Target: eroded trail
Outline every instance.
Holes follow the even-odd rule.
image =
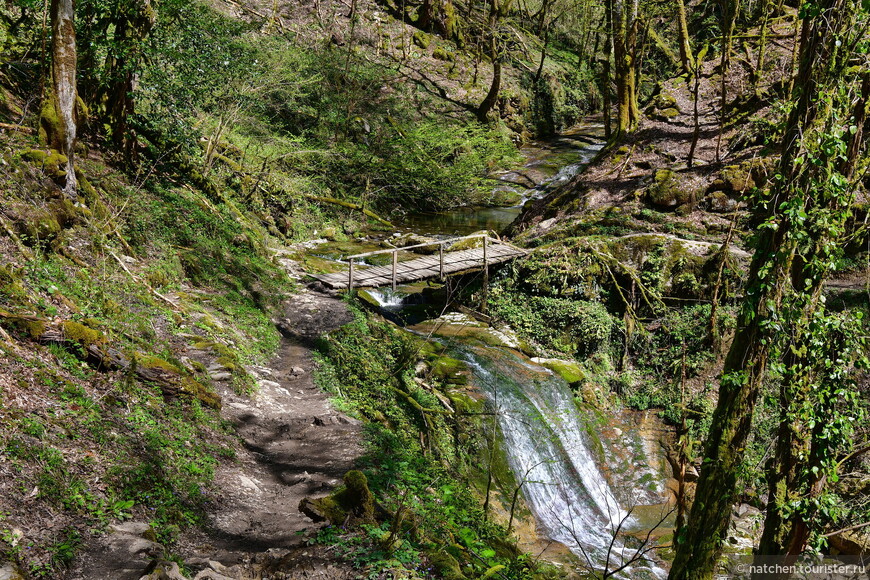
[[[207,529],[188,531],[174,549],[200,579],[293,578],[353,578],[353,570],[320,553],[321,548],[303,546],[304,532],[318,527],[297,509],[304,496],[324,494],[337,486],[362,452],[360,422],[335,410],[313,380],[312,343],[316,338],[352,320],[343,302],[327,296],[304,291],[291,297],[278,324],[285,337],[276,356],[265,366],[247,369],[258,379],[258,391],[249,397],[235,393],[225,380],[215,384],[223,399],[222,417],[234,424],[243,446],[234,461],[224,462],[218,467],[215,479],[218,502],[212,506]],[[144,524],[129,523],[115,526],[97,551],[72,576],[88,580],[139,580],[148,570],[148,562],[162,552]],[[169,564],[168,578],[184,578],[174,575]]]

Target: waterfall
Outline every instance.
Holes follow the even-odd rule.
[[[633,520],[621,506],[607,479],[598,467],[593,449],[596,442],[590,422],[576,407],[570,388],[560,377],[508,350],[464,345],[456,353],[470,365],[476,386],[487,394],[496,412],[511,467],[528,505],[548,537],[565,544],[585,563],[588,559],[592,567],[602,567],[610,549],[610,570],[619,566],[623,558],[631,557],[635,550],[624,545],[619,537],[613,542],[617,527],[628,528]],[[625,577],[663,577],[665,571],[647,563],[637,563],[625,571]]]

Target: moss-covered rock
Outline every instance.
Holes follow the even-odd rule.
[[[728,190],[729,191],[741,193],[747,191],[755,186],[755,182],[752,176],[750,167],[745,164],[738,165],[726,166],[721,173],[721,178]]]
[[[705,198],[706,207],[708,211],[716,213],[730,213],[737,209],[738,205],[737,201],[730,197],[729,195],[722,191],[714,191]]]
[[[441,550],[430,550],[425,553],[426,557],[438,573],[439,576],[445,580],[466,580],[467,577],[462,573],[459,562],[450,554]]]
[[[431,42],[431,37],[427,33],[418,30],[413,33],[412,39],[413,43],[424,50],[428,48]]]
[[[647,200],[652,204],[661,208],[674,208],[694,201],[694,193],[684,188],[674,172],[668,169],[660,169],[655,172],[654,177],[654,183],[647,188],[646,193]]]
[[[681,112],[676,108],[668,108],[656,111],[652,116],[655,119],[661,121],[669,121],[679,116]]]
[[[55,239],[62,229],[60,224],[52,212],[46,209],[34,207],[23,208],[19,206],[15,208],[10,213],[14,214],[15,227],[23,242],[30,246],[37,246]]]
[[[580,366],[576,362],[558,359],[532,359],[537,363],[549,369],[558,375],[564,380],[573,388],[579,387],[582,382],[586,379],[586,374]]]
[[[442,47],[436,47],[433,52],[433,57],[436,59],[449,62],[454,62],[455,60],[453,53]]]
[[[369,488],[366,476],[360,470],[350,470],[344,476],[344,487],[329,496],[314,499],[307,497],[300,501],[299,507],[300,511],[315,521],[328,521],[333,525],[344,525],[348,523],[374,523],[376,506],[374,497]]]
[[[434,378],[440,380],[445,383],[456,385],[463,385],[468,383],[468,372],[467,365],[462,361],[446,356],[440,356],[431,361],[431,373]]]
[[[66,177],[66,166],[68,162],[68,157],[54,150],[47,150],[31,149],[22,152],[20,157],[40,167],[47,176],[54,178]]]

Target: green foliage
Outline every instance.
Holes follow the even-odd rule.
[[[446,413],[437,398],[411,380],[419,349],[418,341],[393,326],[356,314],[354,322],[330,334],[321,344],[322,356],[316,378],[319,385],[340,395],[340,404],[367,419],[366,432],[368,452],[362,463],[371,490],[390,515],[381,524],[364,527],[364,534],[346,534],[335,528],[328,528],[319,534],[317,541],[332,544],[372,576],[405,568],[431,572],[433,566],[445,574],[448,561],[429,555],[447,552],[470,577],[480,576],[495,566],[506,566],[501,572],[511,579],[528,578],[533,564],[517,556],[516,550],[504,541],[505,530],[486,520],[479,500],[464,481],[474,434],[466,430],[475,428]]]
[[[490,292],[488,305],[492,313],[504,320],[525,339],[534,340],[547,348],[578,357],[585,357],[597,352],[607,351],[611,343],[611,337],[618,327],[617,323],[601,303],[562,298],[528,295],[496,287]]]

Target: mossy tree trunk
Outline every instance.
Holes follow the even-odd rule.
[[[678,20],[679,48],[680,58],[683,74],[691,74],[694,68],[694,61],[690,43],[690,38],[688,29],[686,9],[684,0],[677,0]]]
[[[41,108],[40,123],[40,138],[44,143],[67,157],[63,187],[64,194],[73,199],[77,198],[77,185],[74,167],[74,149],[77,131],[77,103],[76,66],[77,62],[75,29],[74,24],[74,0],[52,0],[50,11],[52,30],[51,52],[52,58],[50,85]]]
[[[727,105],[727,85],[728,71],[730,67],[730,57],[734,30],[737,14],[739,10],[740,0],[722,0],[722,48],[720,68],[721,73],[720,96],[720,120],[719,133],[717,137],[716,152],[716,162],[720,161],[721,141],[726,121]]]
[[[489,39],[489,51],[493,66],[493,78],[488,93],[478,108],[477,112],[477,116],[480,122],[486,122],[490,111],[492,110],[497,102],[501,84],[502,66],[498,35],[498,27],[501,14],[509,8],[511,0],[507,0],[501,5],[498,0],[492,0],[488,19]]]
[[[613,41],[617,103],[617,134],[622,134],[633,131],[636,127],[640,116],[637,100],[636,81],[636,44],[638,24],[638,5],[637,0],[608,0],[608,8],[611,12],[611,33]]]
[[[748,277],[745,295],[734,339],[724,364],[717,407],[713,415],[696,495],[685,532],[676,538],[676,554],[669,576],[671,580],[711,578],[727,532],[732,508],[738,491],[739,473],[761,384],[765,377],[767,364],[782,328],[784,297],[821,287],[829,270],[808,262],[802,245],[808,233],[804,228],[814,228],[820,224],[803,224],[807,213],[848,215],[848,208],[841,208],[842,200],[818,191],[815,182],[821,169],[812,162],[796,163],[797,158],[809,156],[808,148],[816,147],[817,136],[811,133],[822,107],[826,114],[830,112],[820,95],[831,92],[819,79],[830,73],[830,61],[836,54],[837,27],[847,26],[849,19],[846,13],[853,12],[859,4],[856,0],[823,0],[818,4],[819,15],[804,20],[800,44],[800,67],[794,98],[794,106],[787,122],[779,171],[783,177],[771,193],[764,222],[771,226],[762,228]],[[815,244],[837,244],[830,236],[837,228],[820,228],[811,235]],[[802,312],[790,312],[789,316],[812,316],[813,300],[801,305]]]

